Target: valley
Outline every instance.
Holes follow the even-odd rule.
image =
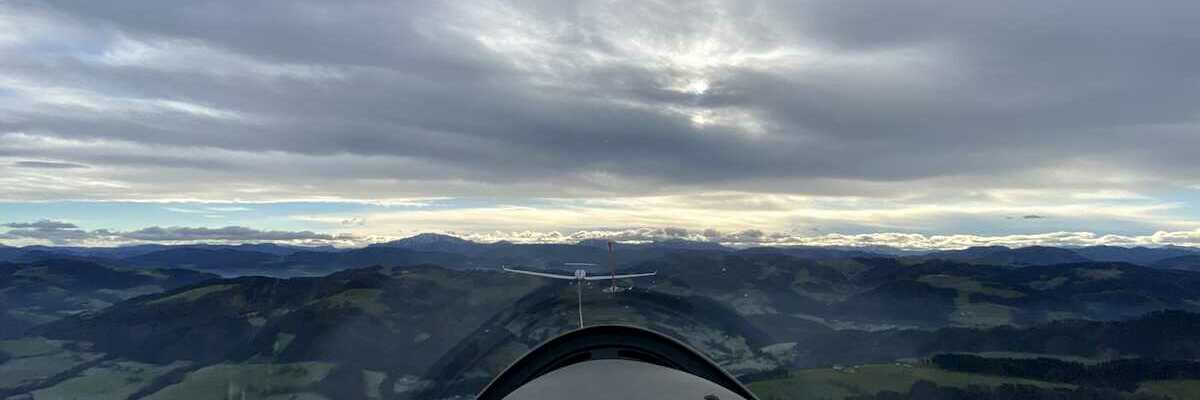
[[[503,273],[485,264],[511,260],[554,265],[561,260],[585,259],[605,252],[587,245],[482,245],[424,237],[416,248],[389,249],[415,257],[363,267],[352,262],[321,276],[268,276],[236,273],[262,267],[253,257],[226,257],[197,273],[180,264],[126,265],[119,259],[78,253],[8,262],[1,292],[6,319],[37,313],[0,343],[0,394],[25,398],[279,398],[433,399],[469,395],[531,347],[576,327],[576,296],[573,284]],[[1120,262],[1064,259],[1060,251],[1049,252],[1048,264],[1033,262],[1027,254],[1020,265],[994,265],[995,249],[980,262],[963,259],[959,252],[940,259],[930,254],[893,256],[836,249],[702,248],[678,245],[643,245],[620,255],[620,270],[660,272],[654,280],[619,283],[631,290],[605,294],[606,281],[582,288],[586,324],[632,324],[663,332],[697,348],[732,373],[743,377],[762,398],[867,398],[886,392],[901,394],[932,384],[936,390],[1092,390],[1072,383],[950,370],[931,362],[940,354],[974,354],[1001,361],[1043,357],[1092,363],[1131,359],[1184,361],[1200,359],[1200,273]],[[1105,391],[1114,398],[1174,398],[1193,378],[1136,380],[1133,386]],[[289,249],[271,257],[337,254],[339,260],[371,260],[352,251]]]

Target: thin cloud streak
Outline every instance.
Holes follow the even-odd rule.
[[[716,243],[736,247],[773,246],[812,246],[866,248],[883,246],[906,250],[939,250],[960,249],[975,246],[1005,246],[1009,247],[1050,246],[1076,247],[1101,245],[1118,246],[1183,246],[1200,247],[1200,229],[1192,231],[1161,231],[1146,235],[1118,235],[1087,232],[1056,232],[1037,234],[986,236],[982,235],[931,235],[911,233],[826,234],[814,235],[756,230],[724,231],[713,229],[694,230],[674,227],[639,227],[562,231],[543,231],[439,232],[483,243],[507,242],[516,243],[576,243],[587,240],[608,240],[637,243],[670,240],[683,240]],[[401,238],[404,234],[366,236],[349,233],[330,234],[307,231],[261,230],[237,226],[216,228],[175,226],[169,227],[149,227],[125,232],[102,229],[87,231],[67,222],[44,220],[30,223],[8,223],[1,225],[10,229],[0,235],[0,240],[20,244],[49,243],[59,245],[108,246],[144,243],[251,243],[270,242],[309,245],[336,245],[340,247],[354,247]]]
[[[85,230],[72,223],[49,220],[43,220],[29,223],[14,222],[0,225],[11,229],[0,234],[0,241],[6,240],[18,244],[47,244],[62,245],[107,246],[143,243],[242,243],[275,242],[309,244],[346,244],[355,238],[345,235],[317,233],[310,231],[297,231],[263,230],[238,226],[227,226],[218,228],[173,226],[169,227],[154,226],[128,231],[118,231],[105,229]]]

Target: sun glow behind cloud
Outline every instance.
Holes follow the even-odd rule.
[[[159,3],[132,1],[125,7],[92,7],[84,3],[0,4],[0,36],[0,211],[0,222],[71,219],[87,229],[129,232],[155,226],[238,227],[337,235],[346,245],[426,231],[554,241],[584,232],[681,228],[690,232],[756,232],[807,241],[892,240],[935,246],[973,242],[1059,240],[1059,231],[1080,242],[1157,243],[1198,228],[1197,96],[1188,85],[1200,69],[1191,41],[1138,9],[1111,15],[1106,7],[1077,7],[1071,24],[1049,23],[1040,5],[1021,3],[1005,7],[762,1],[375,3],[349,7],[305,1],[259,5],[216,0],[202,13],[164,13]],[[99,210],[110,204],[130,204],[123,220],[106,219]],[[79,212],[36,206],[68,201]],[[231,211],[243,204],[265,205],[252,211]],[[1112,40],[1079,42],[1102,35]],[[889,24],[872,24],[886,14]]]

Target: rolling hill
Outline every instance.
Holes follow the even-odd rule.
[[[0,338],[10,338],[20,336],[29,328],[35,325],[82,313],[93,312],[134,297],[163,291],[216,278],[215,275],[176,269],[120,270],[84,261],[56,259],[50,259],[27,264],[0,263],[0,318]]]
[[[1156,268],[1195,271],[1200,272],[1200,254],[1191,254],[1160,260],[1153,264]]]
[[[253,393],[314,393],[325,398],[361,398],[372,392],[384,397],[431,398],[472,392],[521,353],[577,324],[575,290],[571,284],[502,273],[481,263],[536,259],[548,265],[575,257],[607,257],[606,248],[580,245],[500,245],[470,255],[385,246],[347,251],[299,251],[283,255],[224,248],[168,248],[138,255],[149,264],[121,269],[78,260],[0,265],[5,284],[5,298],[47,301],[49,292],[64,298],[56,308],[8,307],[5,311],[60,310],[77,299],[97,299],[91,308],[73,308],[29,330],[35,336],[1,344],[18,352],[0,354],[0,372],[32,363],[45,366],[42,378],[0,384],[0,395],[34,391],[65,393],[85,385],[87,376],[121,376],[138,380],[118,389],[132,397],[166,395],[231,384]],[[697,249],[646,245],[622,255],[622,268],[661,273],[654,279],[619,284],[630,289],[617,295],[602,292],[607,282],[583,287],[587,323],[626,323],[649,327],[695,345],[734,373],[755,374],[786,368],[825,367],[841,363],[883,362],[950,351],[1008,351],[1083,356],[1188,354],[1197,339],[1190,322],[1196,314],[1152,312],[1200,309],[1200,273],[1144,267],[1121,262],[1085,262],[1019,267],[930,258],[867,256],[807,257],[808,251]],[[190,264],[223,272],[248,254],[257,271],[273,268],[315,274],[327,268],[336,271],[326,275],[285,278],[242,276],[219,279],[210,274],[146,269],[156,262],[212,257]],[[343,270],[337,266],[374,262],[383,265]],[[1137,337],[1150,338],[1161,347],[1139,346]],[[28,348],[59,349],[23,357]]]

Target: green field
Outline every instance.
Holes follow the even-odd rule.
[[[38,337],[26,337],[17,339],[7,340],[0,341],[0,351],[14,358],[20,358],[57,353],[62,351],[63,341],[50,340]]]
[[[15,388],[43,381],[49,378],[67,371],[77,366],[100,358],[102,354],[70,351],[63,348],[65,342],[48,340],[40,338],[24,338],[16,340],[0,341],[0,350],[13,357],[0,365],[0,388]]]
[[[324,307],[332,309],[353,308],[357,308],[370,315],[381,317],[385,316],[390,312],[390,308],[379,300],[383,292],[381,289],[350,289],[315,301],[309,304],[319,304]]]
[[[782,399],[825,399],[836,400],[855,395],[872,394],[886,390],[906,393],[912,384],[920,380],[927,380],[943,386],[964,387],[971,385],[995,386],[1007,383],[1029,385],[1052,388],[1071,388],[1071,385],[1053,383],[1023,379],[998,377],[947,371],[934,368],[901,364],[870,364],[838,371],[829,368],[796,370],[791,372],[789,378],[750,383],[749,388],[763,400]]]
[[[1200,380],[1170,380],[1166,381],[1151,381],[1143,382],[1139,387],[1138,392],[1164,396],[1179,400],[1193,400],[1200,399]]]
[[[1011,299],[1023,297],[1026,295],[1013,290],[993,288],[971,278],[958,276],[940,274],[920,277],[919,281],[934,287],[953,289],[958,292],[955,300],[956,310],[950,317],[957,324],[964,326],[999,326],[1011,324],[1013,311],[1012,307],[988,303],[975,303],[970,301],[970,294],[979,294]]]
[[[35,391],[32,393],[35,400],[48,399],[71,399],[120,400],[125,399],[150,383],[154,379],[172,370],[186,366],[187,362],[180,361],[169,365],[157,365],[126,361],[120,362],[106,362],[83,371],[79,376],[65,380],[52,387]]]
[[[1055,354],[1016,352],[1007,352],[996,351],[992,352],[957,352],[954,354],[971,354],[987,358],[1031,359],[1042,358],[1048,358],[1065,361],[1086,364],[1094,364],[1106,361],[1110,361],[1110,359],[1094,358]]]
[[[162,399],[174,399],[189,400],[238,398],[253,399],[266,399],[275,396],[285,399],[296,398],[319,399],[323,397],[309,391],[312,385],[324,379],[333,368],[333,364],[317,362],[303,362],[286,364],[220,364],[206,367],[189,373],[182,382],[164,388],[146,398],[151,400]]]
[[[147,302],[146,304],[151,305],[172,302],[189,302],[194,301],[211,294],[234,289],[238,285],[230,284],[220,284],[218,285],[209,285],[179,293]]]

